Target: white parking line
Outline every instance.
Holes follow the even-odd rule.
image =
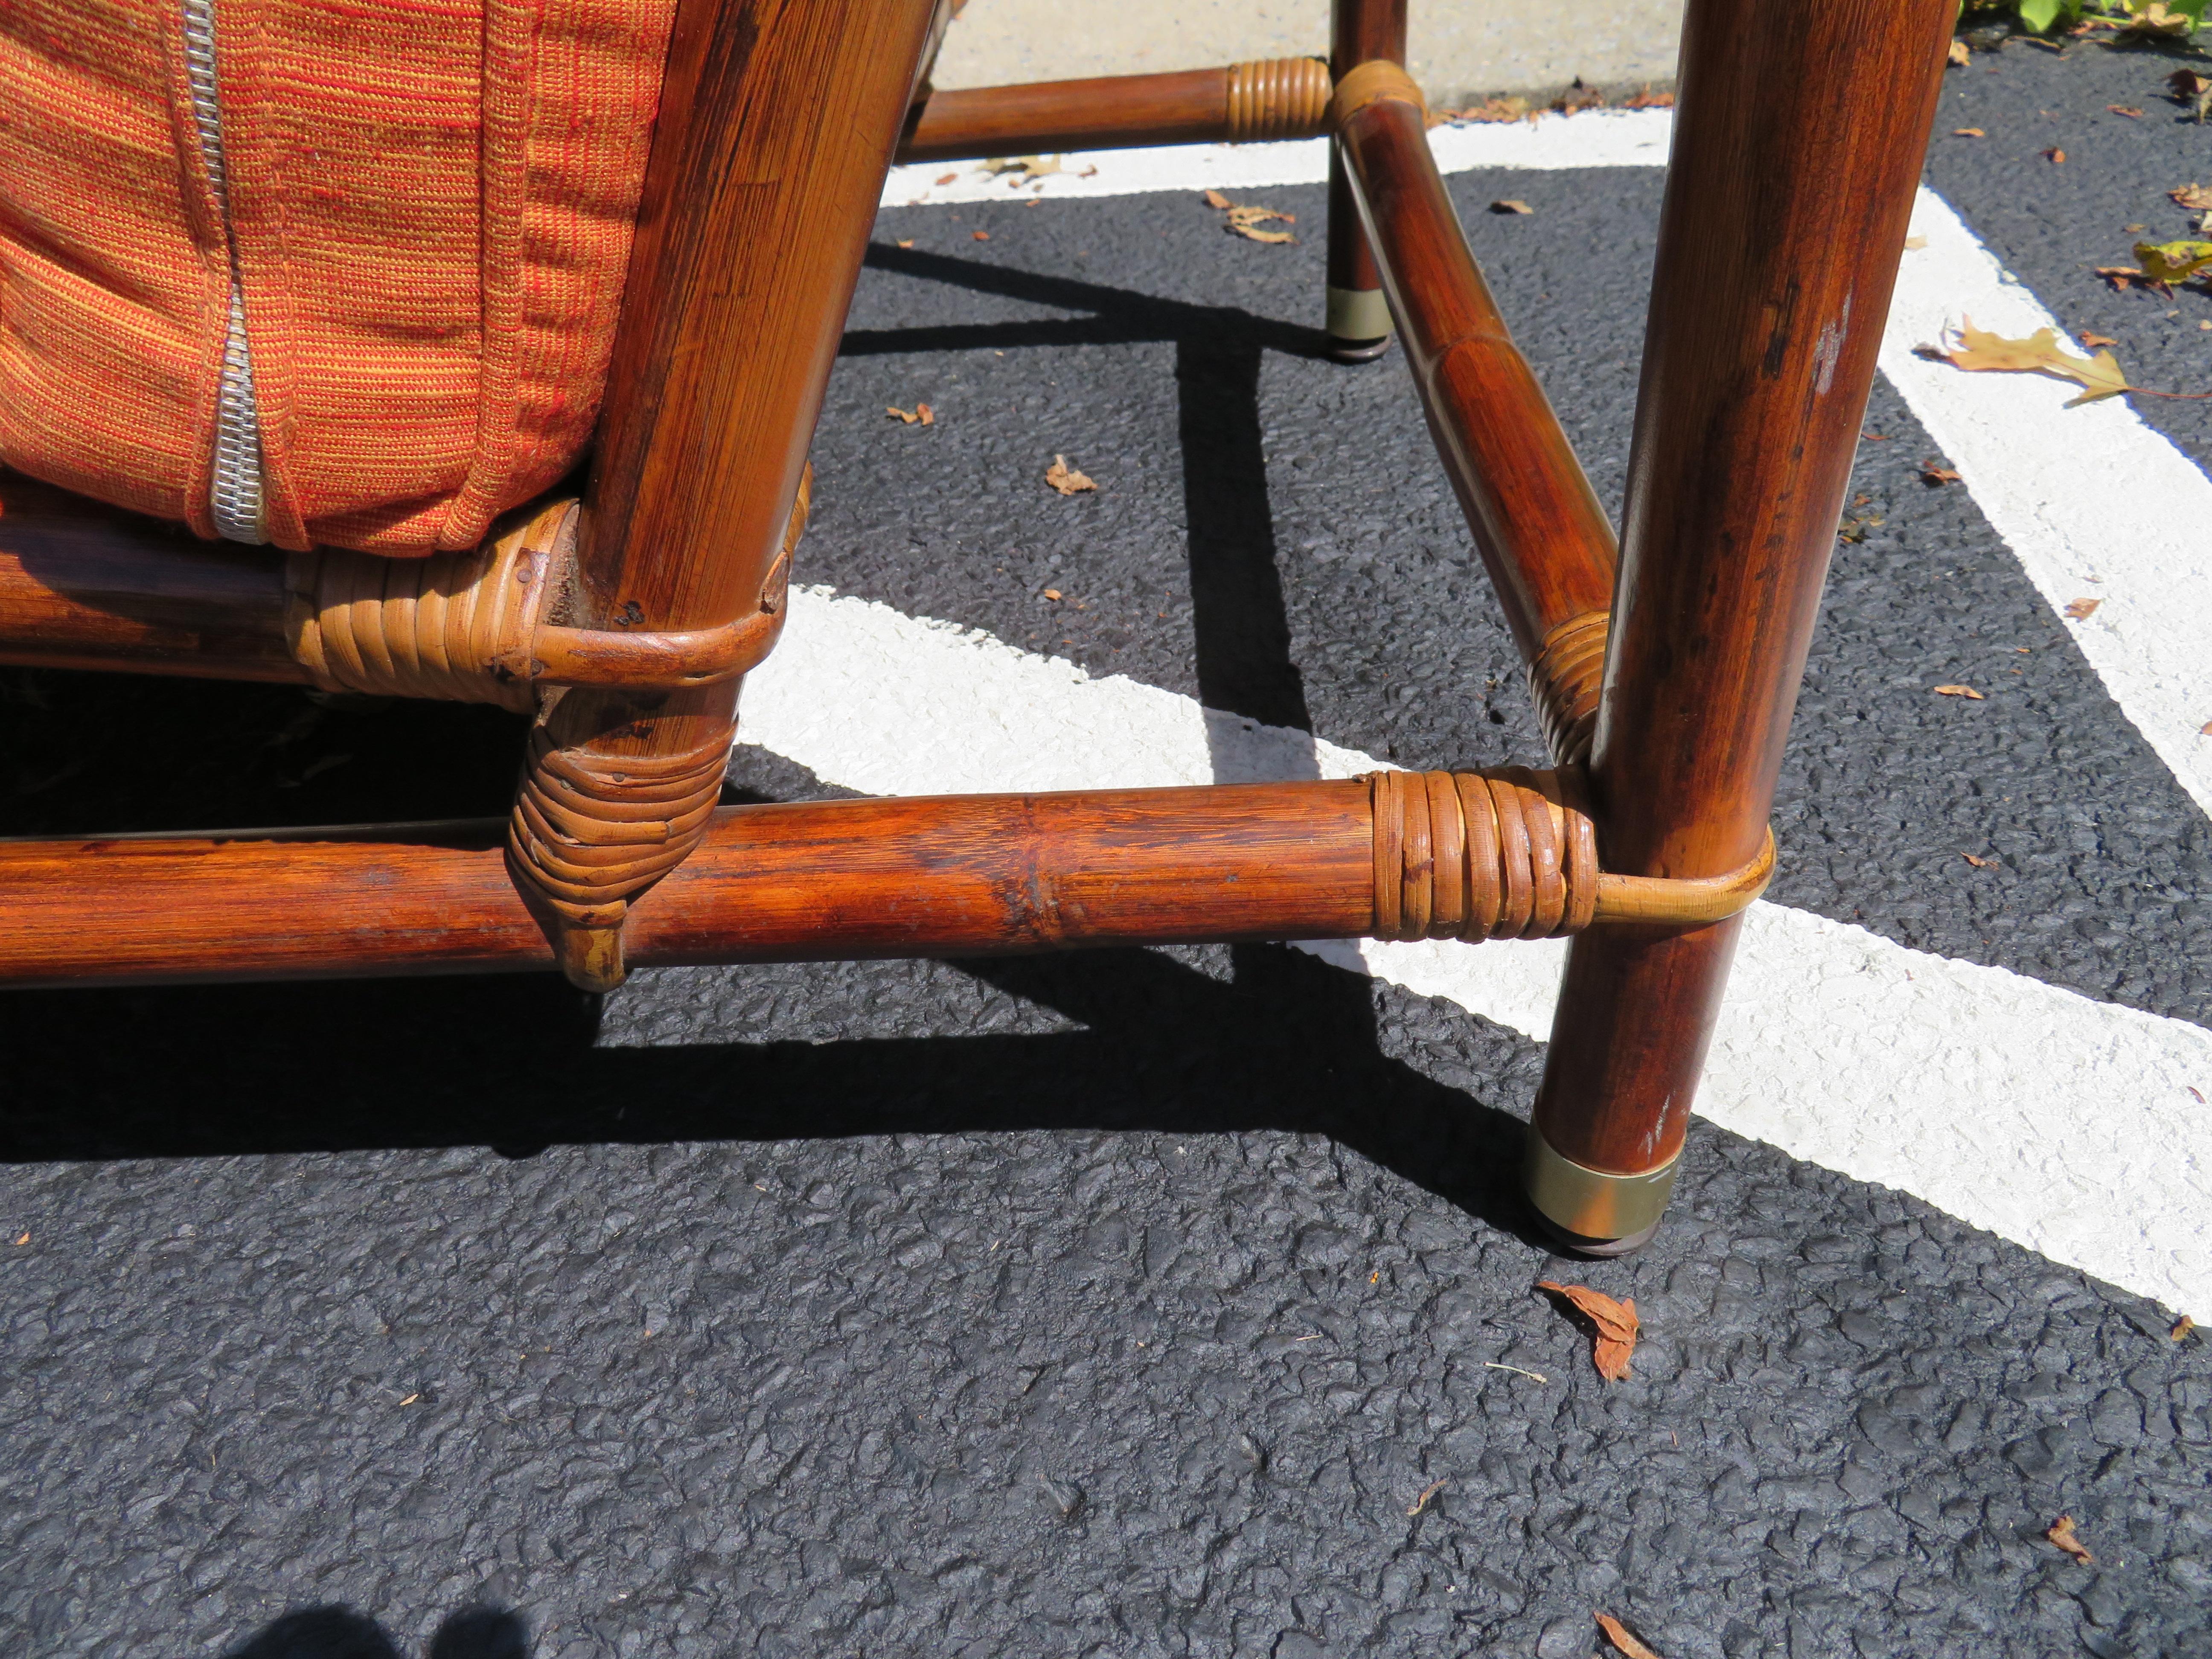
[[[1762,903],[1753,910],[1699,1100],[1703,1116],[1808,1161],[1911,1192],[1976,1225],[2176,1308],[2212,1308],[2204,1191],[2212,1184],[2212,1111],[2191,1091],[2212,1094],[2212,1031],[2095,1001],[2005,970],[1944,959],[1802,911]],[[988,636],[817,588],[795,593],[783,643],[747,684],[741,736],[845,787],[885,795],[1125,787],[1361,773],[1381,764],[1353,750],[1203,708],[1190,698],[1018,650]],[[1318,954],[1541,1038],[1547,1036],[1563,946],[1436,944],[1311,946]]]
[[[2203,810],[2212,814],[2212,739],[2199,730],[2212,720],[2212,555],[2199,528],[2212,524],[2212,480],[2120,398],[2069,410],[2063,407],[2079,387],[2037,375],[1966,373],[1914,354],[1969,315],[1979,327],[2021,337],[2060,324],[1995,258],[1938,195],[1921,191],[1911,228],[1927,244],[1904,255],[1880,365],[1958,471],[1980,507],[2128,717]],[[2087,617],[2066,618],[2064,608],[2078,599],[2098,602]]]
[[[1242,145],[1209,144],[1095,151],[1059,158],[1060,170],[1031,178],[1011,168],[994,174],[978,161],[911,163],[890,170],[880,199],[884,207],[1002,200],[1096,198],[1160,191],[1232,190],[1325,181],[1328,175],[1328,141],[1319,138]],[[1559,170],[1601,167],[1665,165],[1672,119],[1667,110],[1587,112],[1571,117],[1544,115],[1535,120],[1436,128],[1430,140],[1440,169],[1448,173],[1488,167]]]

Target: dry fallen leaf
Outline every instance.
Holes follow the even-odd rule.
[[[1649,108],[1673,108],[1675,102],[1674,94],[1665,92],[1656,92],[1646,87],[1624,101],[1620,107],[1628,110],[1637,110]]]
[[[955,182],[958,176],[957,172],[945,174],[939,177],[935,181],[936,185],[940,186],[949,185]]]
[[[2185,1314],[2177,1322],[2169,1333],[2170,1339],[2175,1341],[2185,1340],[2195,1328],[2195,1322],[2192,1317]],[[24,1238],[16,1241],[20,1243],[27,1242],[28,1235],[25,1234]]]
[[[1927,238],[1923,235],[1910,235],[1905,239],[1903,246],[1906,251],[1915,251],[1925,248],[1928,245]]]
[[[1049,601],[1059,602],[1063,597],[1060,590],[1048,587],[1042,591],[1042,597]]]
[[[2212,736],[2212,721],[2208,721],[2200,730],[2200,735]]]
[[[979,229],[971,233],[972,240],[981,242],[988,241],[991,240],[990,233]]]
[[[2161,0],[2131,0],[2129,17],[2119,24],[2115,37],[2116,40],[2144,40],[2158,37],[2185,39],[2196,27],[2196,20],[2186,12],[2170,7]]]
[[[1972,56],[1971,50],[1964,40],[1954,39],[1948,49],[1948,60],[1951,65],[1964,67],[1970,64]]]
[[[926,403],[917,403],[915,412],[919,423],[924,426],[933,425],[934,417],[933,407]]]
[[[1447,119],[1473,123],[1499,124],[1522,120],[1536,121],[1540,112],[1532,112],[1528,99],[1517,97],[1494,97],[1476,106],[1439,112]]]
[[[1505,198],[1493,201],[1490,205],[1490,212],[1501,215],[1530,215],[1534,211],[1526,202],[1512,198]]]
[[[31,1240],[31,1233],[27,1230],[14,1241],[16,1246],[27,1245]]]
[[[2066,160],[2066,153],[2063,149],[2053,147],[2044,149],[2040,153],[2045,158],[2055,165],[2063,165]]]
[[[1261,229],[1261,226],[1271,222],[1295,224],[1297,216],[1255,204],[1231,205],[1228,210],[1228,228],[1234,234],[1255,241],[1270,244],[1284,244],[1294,241],[1295,238],[1291,232]]]
[[[1919,475],[1923,483],[1932,487],[1937,487],[1960,481],[1960,473],[1933,462],[1923,462],[1919,468]]]
[[[1961,856],[1972,866],[1978,868],[1993,867],[1996,860],[1978,856],[1970,853],[1962,853]]]
[[[2100,266],[2092,268],[2094,274],[2106,282],[2116,291],[2124,292],[2137,285],[2161,289],[2164,286],[2148,276],[2139,267]]]
[[[1054,464],[1044,472],[1045,482],[1053,489],[1065,496],[1097,489],[1096,483],[1084,473],[1067,467],[1064,455],[1056,455]]]
[[[2201,124],[2206,119],[2208,107],[2212,107],[2212,79],[2188,70],[2179,70],[2168,76],[2165,82],[2175,101],[2193,106],[2196,120]]]
[[[1229,199],[1217,190],[1209,189],[1204,192],[1202,199],[1206,206],[1219,211],[1227,211],[1232,205]]]
[[[1605,1613],[1596,1613],[1595,1620],[1610,1644],[1627,1659],[1659,1659],[1659,1656],[1628,1632],[1619,1620]]]
[[[903,423],[911,425],[915,423],[922,418],[919,410],[909,410],[893,406],[886,406],[886,415],[901,419]]]
[[[2131,118],[2141,118],[2145,112],[2140,108],[2113,104],[2106,106],[2107,112]]]
[[[1030,179],[1061,172],[1061,158],[1059,155],[988,158],[982,163],[982,170],[995,177],[1010,173],[1018,173],[1020,176],[1012,181],[1017,185]]]
[[[1890,441],[1889,435],[1869,431],[1863,430],[1860,435],[1862,441],[1879,442]]]
[[[1987,700],[1984,695],[1970,686],[1961,684],[1939,684],[1932,689],[1936,694],[1951,696],[1958,696],[1977,701]]]
[[[1983,129],[1971,127],[1963,127],[1953,130],[1952,136],[1978,138],[1987,136]]]
[[[2092,349],[2116,345],[2118,342],[2115,337],[2104,336],[2085,329],[2078,332],[2075,337],[2085,346]]]
[[[1539,1282],[1535,1288],[1563,1298],[1596,1328],[1593,1360],[1601,1376],[1610,1382],[1622,1380],[1629,1375],[1631,1357],[1638,1337],[1639,1327],[1632,1299],[1616,1300],[1583,1286],[1569,1286],[1548,1280]]]
[[[2092,358],[2083,359],[2061,349],[2055,329],[2045,327],[2026,339],[2009,338],[1975,328],[1969,318],[1964,318],[1960,331],[1960,347],[1938,355],[1955,367],[1966,370],[2039,373],[2075,382],[2085,389],[2064,406],[2069,408],[2124,392],[2131,388],[2110,351],[2100,351]]]
[[[915,239],[910,238],[907,239],[901,239],[896,241],[896,246],[902,249],[911,249],[915,245]]]
[[[2045,1537],[2062,1551],[2085,1565],[2093,1563],[2095,1558],[2075,1535],[2074,1521],[2069,1514],[2063,1514],[2046,1529]]]
[[[398,1401],[398,1406],[404,1407],[413,1404],[421,1397],[419,1394],[411,1394]]]
[[[1422,1513],[1432,1498],[1448,1484],[1447,1478],[1438,1480],[1425,1488],[1407,1509],[1406,1513],[1409,1517],[1417,1516]]]
[[[2162,244],[2139,242],[2133,247],[2145,276],[2153,283],[2171,283],[2185,281],[2203,273],[2212,264],[2212,241],[2182,240]]]
[[[2085,619],[2095,611],[2101,603],[2100,599],[2094,598],[2080,598],[2070,601],[2064,606],[2063,614],[2068,618],[2076,620]]]

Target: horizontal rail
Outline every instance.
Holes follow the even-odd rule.
[[[1363,937],[1535,937],[1599,922],[1704,918],[1742,908],[1763,886],[1772,860],[1702,884],[1611,877],[1596,872],[1594,836],[1572,776],[1504,769],[1486,774],[1389,773],[1356,780],[1037,794],[847,800],[719,809],[698,851],[631,906],[624,951],[630,966],[1002,954],[1093,946]],[[507,872],[504,820],[355,829],[0,842],[0,985],[213,981],[551,969],[554,953]]]
[[[1236,64],[1196,70],[933,92],[912,115],[896,159],[905,162],[1200,143],[1238,143],[1317,136],[1324,131],[1330,88],[1326,65],[1318,59],[1297,58]]]
[[[720,808],[701,848],[634,904],[624,931],[631,965],[983,954],[1095,945],[1361,935],[1374,921],[1370,786],[1358,781],[1056,794],[855,800]],[[212,836],[0,842],[0,983],[212,980],[551,969],[554,956],[504,867],[504,821],[251,839]]]
[[[200,541],[183,527],[108,507],[12,474],[0,474],[0,663],[44,667],[153,672],[200,678],[309,684],[312,677],[292,656],[287,640],[284,560],[264,550]]]
[[[544,599],[572,550],[574,502],[556,502],[483,550],[400,559],[327,548],[296,555],[197,539],[186,531],[10,476],[0,480],[0,664],[301,684],[379,694],[529,706],[533,685],[677,689],[736,678],[765,659],[780,636],[791,556],[807,510],[804,489],[757,611],[717,628],[681,630],[578,629],[543,620]]]

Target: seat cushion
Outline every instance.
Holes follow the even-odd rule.
[[[322,543],[404,556],[476,545],[496,514],[544,490],[575,463],[596,417],[623,288],[673,0],[13,0],[0,8],[0,462],[71,489],[218,533],[297,549]]]

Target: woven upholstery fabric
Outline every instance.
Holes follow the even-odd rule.
[[[596,416],[623,283],[673,0],[214,0],[228,216],[205,171],[191,109],[180,0],[8,0],[0,6],[0,462],[64,487],[215,532],[206,501],[233,270],[241,291],[259,410],[269,535],[289,549],[322,543],[404,556],[475,546],[495,515],[549,487],[575,462]]]

